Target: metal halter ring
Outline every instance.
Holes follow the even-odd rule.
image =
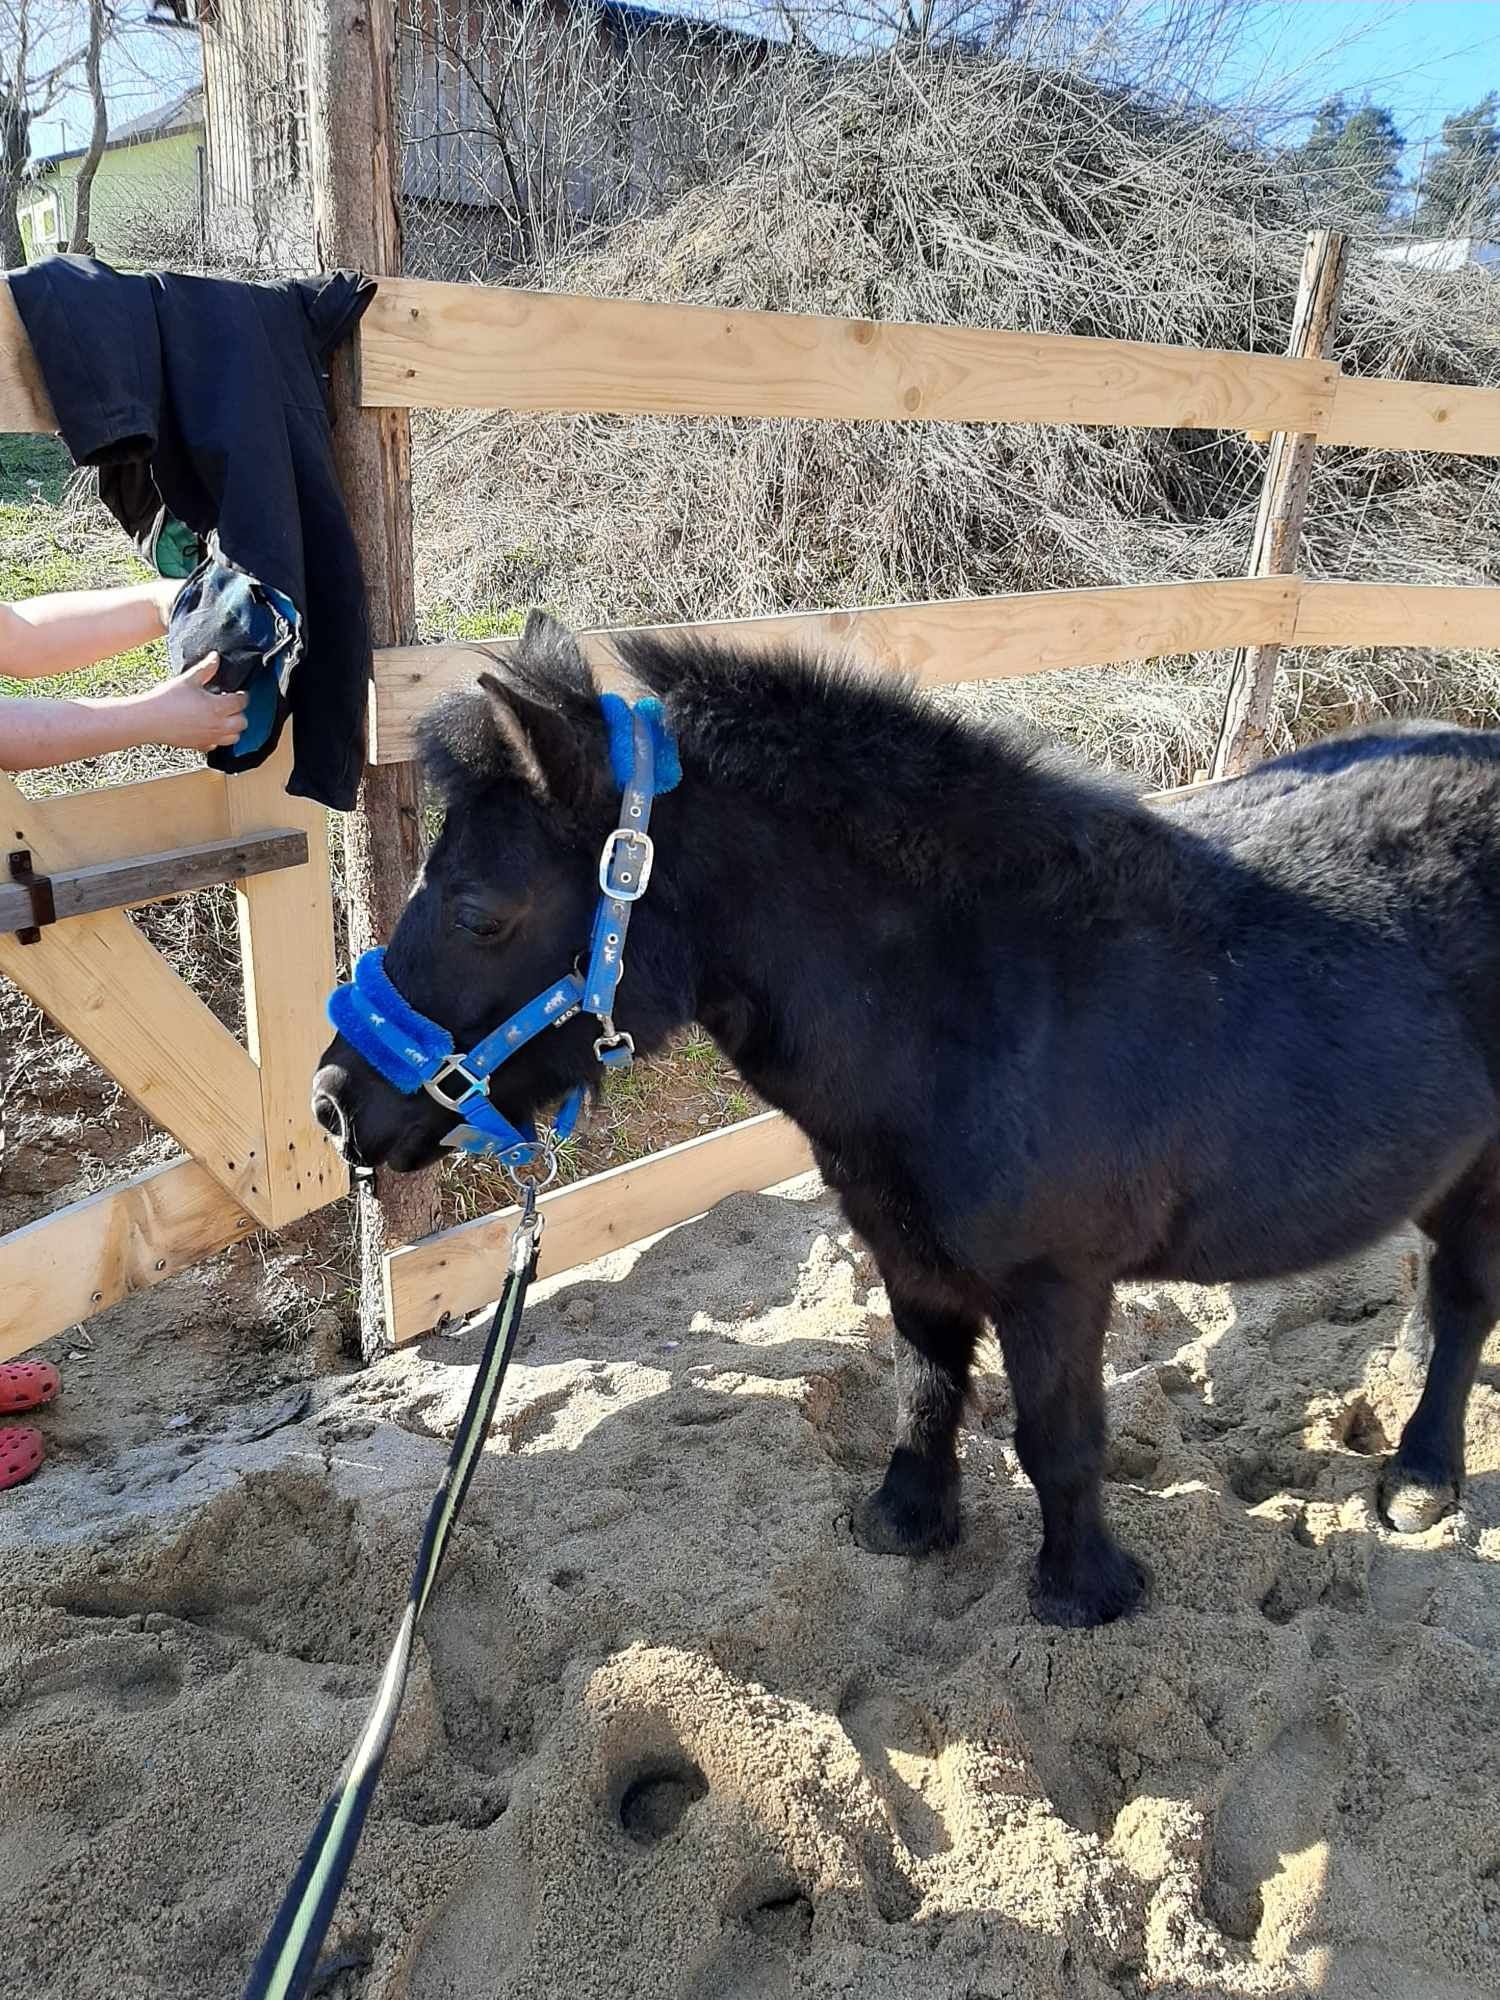
[[[523,1179],[520,1170],[506,1165],[504,1170],[521,1197],[523,1208],[529,1213],[534,1206],[536,1197],[552,1185],[559,1176],[560,1166],[557,1147],[549,1141],[539,1141],[533,1166],[540,1165],[541,1171]]]
[[[423,1088],[432,1099],[445,1109],[455,1114],[461,1114],[463,1100],[473,1091],[487,1097],[489,1092],[489,1078],[474,1075],[466,1066],[461,1055],[448,1055],[434,1076],[424,1082]],[[463,1078],[467,1087],[460,1098],[451,1097],[441,1087],[448,1077],[455,1074]]]

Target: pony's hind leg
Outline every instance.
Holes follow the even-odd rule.
[[[1429,1527],[1456,1502],[1463,1479],[1465,1413],[1485,1340],[1500,1317],[1500,1145],[1492,1144],[1420,1225],[1435,1243],[1426,1278],[1433,1345],[1423,1392],[1380,1483],[1380,1507],[1388,1526],[1413,1534]]]
[[[872,1553],[918,1555],[955,1543],[959,1537],[957,1434],[982,1321],[977,1315],[913,1300],[886,1276],[893,1318],[898,1415],[897,1443],[881,1486],[859,1505],[852,1524],[856,1539]]]

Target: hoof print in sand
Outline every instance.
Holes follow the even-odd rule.
[[[754,1937],[793,1956],[804,1957],[809,1949],[813,1920],[813,1906],[807,1896],[794,1887],[770,1895],[744,1913],[741,1922]]]
[[[650,1847],[672,1835],[695,1803],[707,1795],[709,1788],[703,1773],[686,1759],[676,1765],[651,1767],[629,1781],[621,1797],[617,1815],[623,1831],[640,1846]]]
[[[1332,1710],[1287,1725],[1229,1786],[1219,1806],[1209,1851],[1203,1902],[1210,1918],[1227,1937],[1253,1943],[1269,1919],[1280,1932],[1294,1929],[1297,1906],[1316,1899],[1317,1880],[1324,1863],[1322,1841],[1336,1813],[1348,1750],[1343,1717]]]
[[[685,1989],[685,2000],[789,2000],[800,1990],[798,1967],[811,1952],[814,1911],[810,1900],[797,1886],[789,1884],[774,1889],[725,1924],[725,1933]]]
[[[897,1838],[913,1858],[924,1861],[949,1851],[953,1844],[949,1821],[950,1802],[942,1767],[943,1744],[932,1718],[902,1697],[876,1694],[845,1706],[838,1715],[842,1728],[859,1753],[867,1775],[886,1810]]]

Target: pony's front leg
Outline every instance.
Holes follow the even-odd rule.
[[[1086,1627],[1106,1622],[1135,1609],[1147,1595],[1148,1579],[1142,1567],[1115,1542],[1102,1516],[1101,1483],[1106,1430],[1102,1375],[1103,1348],[1113,1290],[1109,1280],[1067,1274],[1043,1265],[1012,1274],[995,1300],[995,1322],[1018,1414],[1014,1439],[1022,1467],[1038,1491],[1044,1538],[1031,1589],[1032,1610],[1045,1623]]]
[[[895,1329],[895,1366],[898,1402],[897,1443],[881,1486],[856,1511],[852,1528],[859,1543],[873,1552],[916,1556],[957,1542],[961,1525],[958,1498],[959,1475],[956,1442],[974,1352],[983,1327],[978,1315],[935,1308],[904,1295],[887,1280]]]

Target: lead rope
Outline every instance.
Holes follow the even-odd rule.
[[[536,1183],[524,1188],[522,1211],[511,1240],[505,1285],[493,1316],[470,1395],[441,1480],[430,1507],[401,1623],[367,1721],[335,1792],[328,1798],[246,1985],[243,2000],[303,2000],[351,1865],[405,1692],[413,1640],[434,1585],[487,1436],[516,1342],[528,1289],[535,1274],[543,1222],[536,1205]]]

